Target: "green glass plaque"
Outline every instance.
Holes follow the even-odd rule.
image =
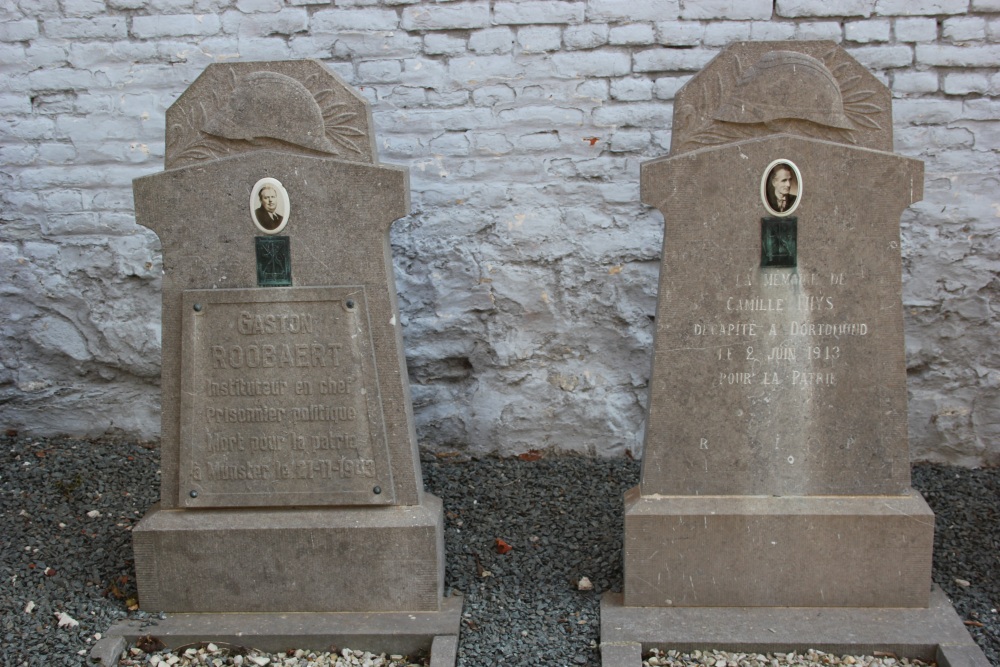
[[[292,286],[290,248],[290,236],[257,236],[256,243],[257,278],[259,287]]]
[[[797,266],[796,257],[797,217],[766,217],[761,219],[761,267],[793,267]]]

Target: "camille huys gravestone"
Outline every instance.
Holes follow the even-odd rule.
[[[673,638],[695,628],[746,633],[734,645],[765,647],[780,633],[787,624],[771,610],[786,608],[843,608],[844,612],[793,614],[846,650],[874,628],[934,636],[924,617],[890,620],[849,610],[929,607],[934,520],[931,510],[911,487],[907,428],[899,221],[904,210],[922,197],[923,163],[893,154],[890,91],[842,49],[829,41],[731,44],[679,92],[675,101],[671,156],[642,164],[642,200],[661,211],[665,225],[641,484],[625,495],[624,591],[618,607],[608,599],[602,608],[602,638],[610,644],[605,664],[614,664],[611,647],[623,627],[674,628]],[[677,609],[677,614],[652,619],[653,608]],[[727,616],[697,609],[739,610]]]

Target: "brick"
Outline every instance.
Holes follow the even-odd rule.
[[[468,138],[465,133],[453,132],[447,132],[432,139],[429,146],[431,150],[434,154],[453,156],[467,156],[470,151],[470,143]]]
[[[966,12],[969,4],[969,0],[876,0],[875,9],[875,14],[882,16],[902,16],[925,15],[962,14]]]
[[[470,34],[468,42],[468,49],[476,53],[487,53],[498,54],[509,53],[512,51],[515,38],[513,31],[510,28],[504,27],[476,31]]]
[[[616,26],[610,28],[608,42],[613,45],[642,45],[647,46],[655,43],[655,36],[652,24],[640,24],[642,23]]]
[[[654,90],[656,98],[663,100],[673,100],[680,88],[690,80],[691,76],[683,76],[681,77],[661,77],[656,80]]]
[[[38,39],[40,40],[33,40],[31,44],[25,51],[24,57],[33,65],[37,67],[51,67],[65,64],[68,60],[68,49],[62,44]]]
[[[1000,45],[980,46],[965,46],[925,45],[917,44],[916,49],[916,59],[919,64],[952,67],[995,67],[1000,66]]]
[[[651,136],[649,131],[641,130],[617,130],[612,133],[610,144],[610,150],[613,152],[619,152],[640,153],[648,148],[651,142]]]
[[[310,22],[310,31],[329,32],[334,32],[346,30],[369,31],[392,30],[399,29],[399,18],[395,10],[371,9],[330,9],[315,12],[312,16]]]
[[[31,40],[36,38],[39,34],[38,22],[33,19],[26,19],[24,20],[0,22],[0,41],[7,42],[18,42]]]
[[[467,40],[446,34],[432,33],[423,37],[424,49],[424,53],[428,55],[457,55],[462,54],[466,51]]]
[[[90,72],[66,68],[37,70],[28,75],[28,79],[32,88],[37,91],[52,90],[85,90],[93,87],[93,76]]]
[[[62,9],[59,0],[19,0],[16,2],[11,2],[3,3],[1,12],[5,10],[8,6],[10,11],[15,12],[19,10],[21,15],[38,18],[52,18],[62,16]]]
[[[840,0],[833,2],[826,0],[776,0],[776,16],[791,18],[820,17],[835,17],[839,16],[850,17],[858,16],[865,17],[871,16],[876,0]]]
[[[0,93],[0,115],[30,114],[32,111],[32,104],[29,96],[22,94],[16,94]]]
[[[563,33],[563,42],[568,49],[591,49],[606,44],[609,36],[609,26],[606,24],[587,24],[580,26],[571,26],[566,28]]]
[[[518,66],[510,55],[486,55],[478,57],[460,57],[452,58],[448,63],[448,74],[450,79],[460,85],[480,84],[493,79],[506,80],[514,78],[518,75]]]
[[[698,0],[698,2],[686,2],[680,13],[680,18],[694,20],[766,20],[772,18],[772,0]]]
[[[630,0],[626,2],[619,0],[587,0],[587,19],[592,22],[611,21],[617,22],[656,21],[673,20],[679,18],[680,14],[679,0]],[[750,0],[756,2],[760,0]]]
[[[906,42],[922,42],[935,41],[937,38],[937,23],[936,19],[930,18],[898,18],[894,20],[895,37],[897,41]]]
[[[473,102],[478,106],[494,106],[511,102],[515,99],[515,92],[509,86],[503,85],[496,85],[476,89],[472,95]]]
[[[262,13],[272,13],[277,12],[282,9],[283,5],[282,0],[237,0],[236,5],[236,9],[245,14]]]
[[[498,133],[494,132],[482,133],[472,132],[473,144],[476,152],[492,155],[501,155],[506,154],[513,150],[513,146],[508,139],[506,133]]]
[[[222,7],[229,4],[228,2],[220,2],[217,1],[209,3],[204,0],[200,0],[198,4],[208,4],[207,8],[200,11],[196,10],[194,0],[150,0],[139,7],[145,9],[145,13],[151,15],[156,15],[163,14],[167,15],[182,14],[210,14],[219,12]]]
[[[653,82],[645,78],[628,78],[624,79],[618,79],[610,81],[610,94],[612,99],[623,101],[647,101],[653,99]]]
[[[237,41],[238,51],[240,58],[250,60],[278,60],[290,58],[291,54],[287,41],[283,38],[271,37],[240,37]]]
[[[490,21],[490,9],[488,3],[478,2],[474,3],[464,3],[410,6],[403,9],[401,25],[406,30],[439,30],[484,28],[488,26]]]
[[[1000,40],[1000,18],[991,18],[987,23],[987,32],[989,40],[995,42]]]
[[[352,59],[359,58],[386,57],[410,57],[420,55],[422,48],[422,39],[418,36],[410,35],[403,31],[397,31],[388,32],[364,32],[356,31],[338,32],[327,34],[312,32],[311,34],[319,39],[329,40],[330,44],[336,43],[338,48],[338,54]]]
[[[560,148],[561,144],[558,132],[552,131],[538,132],[521,135],[514,140],[515,147],[524,151],[554,151]]]
[[[971,11],[994,12],[1000,12],[1000,0],[972,0],[971,5]]]
[[[585,4],[581,2],[565,2],[560,0],[542,1],[529,0],[525,2],[498,2],[493,9],[493,21],[497,24],[520,25],[545,24],[579,24],[583,22],[585,13]]]
[[[620,51],[591,51],[584,53],[558,53],[553,55],[552,60],[557,76],[569,78],[591,77],[605,77],[622,76],[630,72],[630,58],[628,54]]]
[[[795,36],[796,27],[796,23],[775,21],[755,21],[750,23],[750,31],[751,39],[755,41],[774,41],[791,39]]]
[[[723,46],[734,41],[744,41],[750,39],[750,30],[751,24],[748,22],[711,22],[706,27],[703,42],[704,46]]]
[[[600,102],[609,99],[609,85],[607,80],[599,79],[591,79],[577,85],[573,93],[574,97],[586,99],[596,102]]]
[[[0,127],[4,131],[0,134],[14,137],[26,141],[32,141],[54,139],[55,122],[49,117],[28,117],[24,118],[8,118],[0,122]]]
[[[257,36],[290,35],[308,30],[309,18],[305,9],[289,8],[276,13],[264,14],[264,13],[243,17],[237,12],[226,13],[241,16],[238,26],[239,36]],[[229,29],[225,32],[234,32]]]
[[[700,44],[703,37],[705,29],[704,25],[698,22],[665,21],[656,23],[659,43],[668,46],[694,46]]]
[[[552,26],[542,26],[538,27],[523,27],[518,30],[517,39],[519,45],[522,51],[526,53],[538,53],[550,51],[556,51],[560,49],[562,36],[560,28]]]
[[[406,84],[414,86],[422,86],[431,88],[440,86],[447,76],[447,65],[441,61],[423,58],[411,58],[403,61],[403,80]]]
[[[213,35],[219,32],[221,24],[219,17],[211,14],[199,15],[136,16],[132,19],[132,34],[139,39],[144,39],[166,37],[193,36]]]
[[[461,90],[441,92],[433,89],[429,89],[427,94],[428,104],[435,107],[462,107],[467,106],[470,96],[467,91]]]
[[[986,38],[986,21],[981,17],[967,16],[965,17],[957,17],[945,19],[942,23],[942,36],[946,39],[957,42],[960,41],[969,41],[982,40]]]
[[[105,13],[107,10],[104,0],[63,0],[63,7],[64,15],[68,17],[79,18],[97,16]]]
[[[905,45],[888,45],[886,46],[854,47],[847,49],[849,54],[858,60],[865,67],[871,69],[881,69],[910,66],[913,62],[913,54],[912,47]]]
[[[893,103],[894,120],[897,125],[937,125],[949,123],[963,117],[963,106],[961,101],[933,99],[897,99]]]
[[[949,73],[944,76],[944,82],[943,89],[946,94],[953,95],[980,94],[987,93],[990,89],[990,83],[988,75],[977,73]]]
[[[932,72],[902,72],[894,74],[891,88],[894,92],[915,94],[924,93],[932,93],[937,91],[939,86],[937,74]]]
[[[578,109],[546,105],[547,106],[533,105],[501,110],[498,114],[499,120],[503,123],[524,127],[540,127],[549,128],[555,126],[579,126],[583,124],[584,118],[584,112]]]
[[[842,28],[839,22],[831,21],[824,22],[807,22],[799,23],[796,28],[795,39],[817,40],[823,39],[834,41],[838,43],[842,41]]]
[[[383,96],[379,96],[381,100],[395,107],[402,108],[417,107],[424,106],[427,102],[427,92],[424,88],[407,86],[394,86],[390,94]]]
[[[883,42],[889,41],[891,34],[891,22],[885,18],[880,20],[858,21],[846,22],[844,26],[844,36],[847,41],[860,43]]]
[[[630,103],[624,104],[605,105],[596,109],[591,113],[594,125],[601,127],[637,127],[660,128],[670,126],[672,114],[672,105],[661,103]]]
[[[376,60],[372,61],[365,61],[357,63],[356,68],[359,83],[386,83],[399,82],[402,69],[401,61],[395,60]]]
[[[386,131],[398,133],[408,133],[418,128],[425,132],[457,131],[478,130],[494,128],[496,124],[492,111],[484,108],[478,109],[426,109],[385,112],[373,112],[376,122],[376,126],[383,127]]]
[[[634,64],[633,68],[635,72],[666,71],[696,71],[702,69],[716,54],[716,50],[706,49],[676,49],[665,48],[642,51],[633,55]]]

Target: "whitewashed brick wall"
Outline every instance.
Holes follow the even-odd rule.
[[[658,214],[638,203],[639,163],[668,153],[674,93],[730,40],[831,39],[841,43],[895,92],[896,151],[926,161],[926,197],[903,216],[911,440],[914,456],[969,464],[1000,463],[1000,193],[1000,0],[481,0],[428,2],[413,0],[5,0],[0,12],[0,427],[41,434],[98,435],[111,432],[152,440],[159,429],[159,259],[157,238],[134,224],[130,180],[162,169],[164,111],[209,63],[237,59],[319,58],[360,89],[372,102],[381,159],[411,169],[414,212],[393,229],[394,252],[419,436],[425,446],[506,452],[552,447],[611,455],[640,451],[662,224]]]

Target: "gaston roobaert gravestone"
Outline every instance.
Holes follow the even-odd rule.
[[[626,644],[621,628],[672,627],[671,648],[705,635],[691,629],[783,625],[781,618],[764,616],[776,608],[917,609],[916,616],[896,624],[927,649],[933,624],[940,600],[929,598],[934,516],[920,495],[910,488],[899,237],[900,214],[922,196],[923,163],[893,154],[890,91],[843,50],[830,42],[732,44],[679,92],[676,98],[671,156],[642,165],[642,198],[664,215],[665,227],[641,484],[625,495],[624,590],[621,600],[604,600],[602,627],[606,664],[617,664],[614,652]],[[874,617],[843,612],[855,644],[840,638],[843,649],[862,644]],[[761,608],[756,616],[723,617],[724,609]],[[948,607],[951,636],[969,639]],[[883,621],[883,642],[907,643]],[[669,617],[636,611],[656,607],[678,611]],[[758,647],[782,640],[775,636],[756,636]]]
[[[171,612],[425,612],[445,614],[456,636],[460,603],[443,599],[443,526],[440,500],[423,492],[388,243],[389,226],[409,211],[407,171],[377,163],[368,105],[365,100],[317,61],[212,64],[167,111],[166,172],[134,181],[136,220],[159,234],[163,251],[161,500],[133,531],[140,607]]]

